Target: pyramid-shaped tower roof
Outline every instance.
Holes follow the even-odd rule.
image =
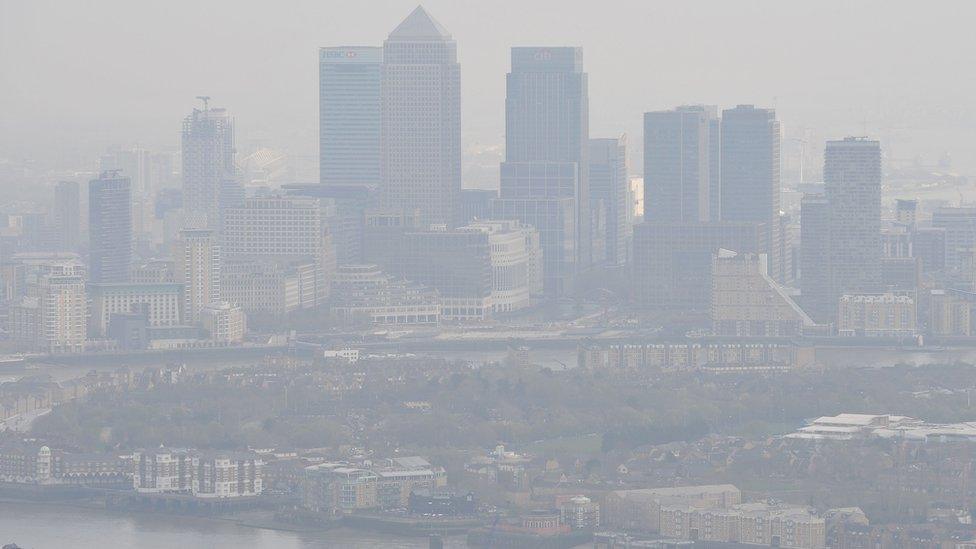
[[[453,37],[443,26],[430,16],[424,8],[418,5],[416,9],[395,28],[389,35],[389,39],[394,40],[402,40],[406,41],[415,40],[449,40]]]

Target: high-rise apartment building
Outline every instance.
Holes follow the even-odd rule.
[[[130,178],[119,175],[115,172],[103,172],[99,178],[89,182],[89,245],[90,251],[89,278],[92,283],[125,282],[129,281],[132,258],[133,235],[132,224],[132,208]]]
[[[70,261],[46,261],[42,264],[35,266],[36,276],[32,276],[27,289],[27,295],[10,307],[8,325],[11,339],[26,349],[49,353],[76,353],[84,350],[87,333],[87,297],[84,270],[80,264]]]
[[[236,180],[234,128],[233,121],[225,109],[209,108],[205,102],[204,109],[196,109],[184,119],[182,133],[182,164],[184,227],[219,229],[221,204],[230,196],[237,194],[232,190],[239,185]]]
[[[183,296],[184,303],[183,310],[184,319],[188,323],[197,323],[200,318],[200,312],[205,306],[220,300],[221,262],[221,250],[217,234],[211,229],[185,229],[180,231],[174,252],[175,268],[175,281],[184,285]]]
[[[604,230],[602,237],[604,254],[603,259],[607,265],[622,265],[627,262],[632,238],[632,226],[628,211],[629,205],[629,184],[627,154],[627,136],[623,135],[617,138],[590,139],[589,162],[590,211],[601,211]]]
[[[705,222],[710,220],[711,194],[711,159],[710,118],[704,110],[675,109],[670,111],[647,112],[644,116],[644,194],[645,220],[660,223],[676,222],[681,223]]]
[[[379,47],[348,46],[319,48],[319,63],[320,183],[326,185],[366,184],[377,185],[380,181],[381,83],[383,49]]]
[[[437,22],[421,7],[417,7],[389,36],[383,46],[381,127],[381,175],[380,200],[384,207],[419,210],[422,224],[456,224],[461,186],[460,67],[457,61],[457,45],[447,30]]]
[[[534,170],[533,164],[571,164],[575,174],[574,184],[557,189],[557,194],[544,195],[550,198],[572,198],[575,202],[574,234],[577,244],[575,252],[578,267],[585,268],[591,263],[591,230],[589,176],[589,135],[588,76],[583,70],[582,49],[573,47],[513,47],[511,53],[511,72],[507,75],[506,98],[506,164],[518,164],[517,170]],[[515,198],[502,188],[501,198]]]
[[[774,110],[757,108],[751,105],[741,105],[723,111],[721,123],[721,220],[728,222],[764,223],[767,233],[765,248],[769,261],[769,273],[777,281],[785,280],[785,275],[779,251],[780,234],[780,152],[781,130]]]

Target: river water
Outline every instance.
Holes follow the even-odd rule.
[[[336,548],[365,549],[392,548],[427,548],[429,544],[427,538],[399,538],[344,529],[321,532],[290,532],[252,528],[225,521],[151,514],[119,514],[101,510],[32,503],[0,503],[0,546],[14,542],[24,549],[128,549],[303,549]],[[445,538],[445,547],[456,548],[466,547],[464,538]]]

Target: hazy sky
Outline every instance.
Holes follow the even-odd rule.
[[[464,146],[503,143],[504,80],[511,45],[578,45],[584,48],[584,64],[590,75],[592,137],[628,132],[636,150],[641,142],[641,112],[688,102],[776,106],[788,135],[808,127],[816,137],[868,132],[880,136],[891,157],[908,158],[920,153],[932,161],[943,151],[952,152],[958,170],[976,172],[976,77],[974,71],[976,1],[932,2],[881,0],[759,1],[548,0],[494,1],[431,0],[423,4],[458,40],[462,75]],[[176,149],[180,120],[203,93],[234,112],[242,144],[262,142],[298,154],[315,154],[317,146],[317,47],[329,45],[381,44],[388,32],[417,5],[414,0],[350,1],[162,1],[110,0],[94,1],[0,0],[0,157],[83,160],[114,143]]]

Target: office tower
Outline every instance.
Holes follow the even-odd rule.
[[[233,121],[225,109],[209,108],[206,97],[203,109],[196,109],[183,120],[182,141],[182,163],[184,227],[219,229],[221,198],[235,193],[229,191],[236,179],[236,170],[234,162],[235,149]]]
[[[575,173],[575,181],[572,186],[554,189],[552,194],[542,195],[548,198],[574,198],[575,219],[576,263],[578,268],[587,268],[591,263],[591,221],[589,211],[589,145],[588,80],[582,64],[582,49],[571,47],[513,47],[511,53],[511,72],[507,75],[506,98],[506,165],[523,165],[513,169],[534,171],[533,165],[552,166],[559,163],[571,165]],[[502,188],[501,198],[515,198]]]
[[[944,230],[945,238],[945,269],[949,272],[957,272],[965,268],[968,256],[976,246],[976,207],[941,207],[932,212],[932,227]]]
[[[823,324],[833,322],[830,291],[829,256],[830,228],[829,204],[825,195],[815,194],[806,194],[801,198],[800,239],[800,283],[801,293],[800,302],[806,312],[817,322]]]
[[[618,138],[589,139],[589,182],[591,210],[604,211],[605,232],[603,236],[604,260],[607,265],[622,265],[627,262],[632,236],[632,227],[628,212],[629,202],[629,182],[626,150],[627,146],[627,136],[623,135]]]
[[[225,213],[222,247],[223,257],[229,260],[249,260],[276,261],[285,264],[308,260],[314,262],[315,267],[314,288],[308,289],[316,298],[316,304],[328,297],[329,284],[335,269],[335,251],[320,199],[305,197],[289,197],[275,196],[264,198],[247,198],[240,207],[227,209]]]
[[[363,263],[363,248],[365,213],[375,198],[375,187],[364,185],[344,185],[334,184],[322,185],[292,184],[281,187],[290,196],[304,196],[318,198],[325,202],[332,202],[335,208],[326,218],[335,248],[336,260],[338,265],[357,263]]]
[[[381,130],[381,177],[380,198],[382,207],[420,210],[422,224],[456,224],[461,184],[460,91],[460,67],[457,61],[456,44],[451,35],[419,5],[388,37],[383,47]]]
[[[879,141],[850,137],[841,140],[826,142],[824,172],[825,195],[829,205],[829,260],[832,300],[846,294],[876,292],[881,280],[880,268],[882,251],[881,240],[881,151]]]
[[[920,228],[915,231],[912,238],[912,252],[914,256],[920,259],[922,270],[926,273],[939,273],[945,271],[946,267],[946,230],[942,228]]]
[[[679,311],[683,314],[707,312],[710,305],[712,255],[721,249],[742,253],[761,253],[768,248],[765,239],[768,233],[764,225],[756,223],[707,222],[701,223],[666,223],[644,222],[634,228],[634,267],[637,297],[642,306],[658,310]]]
[[[476,189],[462,189],[461,194],[461,222],[468,223],[476,219],[489,219],[491,216],[491,201],[498,197],[498,192],[494,190]]]
[[[183,317],[186,323],[190,324],[198,322],[200,318],[200,312],[205,306],[220,300],[221,250],[217,235],[212,229],[184,229],[179,232],[179,239],[174,250],[175,270],[175,281],[183,285]]]
[[[728,222],[747,222],[764,224],[767,234],[765,251],[768,256],[769,271],[774,280],[781,281],[786,278],[779,253],[780,171],[780,126],[773,109],[762,109],[749,105],[740,105],[723,111],[721,125],[721,220]]]
[[[62,181],[56,184],[54,192],[51,216],[50,216],[55,247],[60,251],[77,251],[80,244],[80,210],[81,206],[79,184],[75,182]]]
[[[351,184],[377,185],[380,179],[381,75],[383,52],[381,47],[353,47],[320,47],[319,60],[320,183],[324,185]]]
[[[89,246],[90,250],[89,279],[92,283],[125,282],[129,280],[132,258],[133,233],[132,226],[132,206],[130,180],[114,172],[103,172],[100,177],[89,182]]]
[[[904,226],[910,230],[914,230],[917,220],[918,201],[914,200],[896,199],[895,218],[896,223]]]
[[[710,155],[710,124],[708,116],[704,110],[676,109],[669,111],[649,112],[644,114],[644,194],[645,220],[660,223],[692,223],[709,221],[711,200]]]
[[[504,186],[500,198],[492,200],[492,219],[517,220],[538,230],[543,256],[543,278],[544,294],[547,299],[557,299],[574,288],[577,269],[577,232],[575,227],[577,211],[575,205],[575,199],[554,197],[548,198],[508,197]],[[548,166],[564,172],[562,176],[555,179],[575,180],[575,169],[572,164],[563,163]],[[547,165],[535,164],[502,164],[503,175],[507,169],[516,171],[520,168],[541,168],[544,173]],[[542,188],[554,186],[545,184],[545,175],[533,180]],[[503,183],[517,180],[521,177],[510,174],[502,178]]]

